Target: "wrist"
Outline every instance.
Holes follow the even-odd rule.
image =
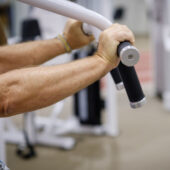
[[[66,48],[65,50],[63,43],[57,38],[55,38],[51,40],[54,45],[55,43],[56,49],[57,50],[61,51],[60,52],[60,54],[62,54],[66,53]]]
[[[101,55],[100,56],[100,52],[99,54],[98,52],[94,55],[99,58],[105,67],[106,67],[110,70],[112,70],[118,66],[118,64],[113,64],[115,63],[111,62]]]
[[[65,53],[69,53],[73,50],[72,49],[65,36],[63,35],[58,35],[57,38],[60,42],[60,43],[64,49]]]
[[[108,72],[114,69],[115,68],[113,64],[107,61],[98,54],[96,52],[96,55],[95,53],[93,57],[97,58],[95,59],[98,60],[99,63],[102,64],[106,72]]]

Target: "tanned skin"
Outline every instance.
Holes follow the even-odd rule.
[[[120,42],[127,40],[134,44],[134,37],[131,31],[125,26],[114,24],[108,29],[101,33],[98,49],[96,54],[92,56],[66,64],[54,66],[37,66],[49,60],[58,55],[65,53],[65,49],[61,41],[56,39],[32,42],[9,46],[0,47],[0,98],[0,117],[7,117],[22,113],[39,109],[55,103],[77,92],[103,77],[111,70],[118,66],[119,60],[116,55],[117,47]],[[81,27],[82,23],[72,20],[67,23],[64,33],[65,38],[69,43],[72,49],[76,49],[88,44],[93,40],[93,36],[87,36],[82,32]],[[33,67],[23,68],[27,66],[35,66]]]

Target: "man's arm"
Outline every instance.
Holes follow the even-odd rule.
[[[73,94],[86,87],[102,77],[108,72],[119,65],[119,60],[117,56],[117,47],[121,41],[129,40],[132,44],[134,41],[133,33],[125,27],[116,24],[102,33],[100,38],[98,50],[96,55],[81,60],[75,61],[71,63],[58,66],[44,67],[43,66],[39,67],[21,69],[12,71],[1,75],[0,78],[0,117],[5,117],[38,109],[48,106],[61,100],[68,96]]]
[[[0,74],[4,73],[11,70],[21,68],[27,66],[34,66],[39,65],[53,58],[66,52],[66,51],[62,42],[56,38],[55,39],[39,41],[23,43],[9,46],[4,46],[0,47]],[[95,39],[94,38],[93,36],[88,36],[84,34],[81,27],[82,23],[78,21],[73,20],[69,20],[67,23],[65,28],[63,34],[66,40],[69,44],[70,46],[73,50],[79,48],[88,44]]]
[[[59,55],[65,53],[65,50],[63,45],[60,40],[56,39],[50,39],[52,40],[47,40],[31,42],[27,42],[25,43],[8,46],[4,46],[0,47],[0,73],[4,73],[10,70],[11,70],[27,66],[39,65],[53,58],[54,57]]]
[[[1,89],[0,96],[0,117],[4,117],[26,112],[31,111],[45,107],[55,103],[63,99],[68,96],[73,94],[86,87],[102,77],[111,69],[111,63],[110,65],[98,56],[95,56],[80,60],[67,64],[63,65],[46,67],[42,66],[33,68],[29,68],[21,69],[13,71],[3,74],[0,78],[0,85]]]

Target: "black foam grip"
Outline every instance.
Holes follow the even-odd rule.
[[[122,79],[119,69],[120,68],[117,68],[113,70],[112,69],[111,74],[113,79],[115,83],[115,84],[119,84],[119,83],[123,82]],[[120,56],[120,53],[123,48],[127,46],[131,45],[130,42],[126,41],[121,43],[120,43],[119,47],[118,45],[117,55]]]
[[[110,72],[115,83],[116,84],[118,84],[122,82],[122,79],[118,68],[113,69],[111,72]]]
[[[110,72],[115,83],[115,84],[119,84],[119,83],[123,82],[122,79],[121,75],[120,74],[119,68],[117,68],[115,69]],[[131,45],[131,43],[127,41],[120,43],[119,47],[118,45],[117,55],[120,56],[121,50],[127,46]]]
[[[119,83],[123,82],[122,79],[121,75],[120,74],[119,68],[117,68],[113,70],[112,69],[111,74],[113,79],[115,83],[115,84],[119,84]],[[131,43],[127,41],[120,43],[119,47],[118,45],[117,55],[120,56],[121,50],[127,46],[131,45]]]
[[[121,62],[119,65],[119,70],[125,87],[127,94],[129,98],[130,102],[135,103],[133,102],[138,102],[145,98],[145,96],[142,89],[137,75],[134,67],[128,67],[124,65]]]
[[[119,57],[121,52],[125,47],[129,46],[132,46],[130,42],[126,41],[122,42],[121,42],[118,47],[117,54]]]

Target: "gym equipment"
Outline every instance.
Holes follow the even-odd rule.
[[[150,32],[151,36],[153,49],[154,63],[154,82],[155,86],[156,96],[162,100],[163,100],[164,105],[167,110],[170,110],[170,81],[169,74],[170,62],[169,58],[170,52],[170,33],[169,35],[170,29],[170,1],[168,0],[163,0],[165,1],[157,0],[152,0],[150,1],[146,0],[148,7],[149,11],[148,11],[150,15],[151,27],[152,32]]]
[[[24,42],[27,41],[34,40],[38,37],[41,37],[41,30],[39,26],[38,20],[36,19],[30,18],[28,19],[23,21],[22,24],[22,36],[21,34],[22,40],[20,41]]]
[[[18,144],[16,152],[18,156],[24,159],[30,159],[36,156],[36,150],[35,152],[34,141],[33,143],[31,139],[30,141],[30,135],[27,126],[28,122],[32,123],[33,124],[35,122],[30,122],[31,116],[30,117],[28,113],[25,113],[24,116],[24,123],[23,136],[25,141],[24,142],[24,147],[22,144]],[[21,25],[21,42],[32,41],[38,39],[42,39],[42,35],[39,23],[37,19],[29,17],[30,18],[24,19]],[[32,7],[31,6],[29,12],[28,16],[31,13],[32,9]]]
[[[74,95],[74,112],[77,117],[82,125],[97,126],[103,125],[102,124],[101,118],[102,112],[101,114],[102,110],[104,103],[104,101],[102,105],[102,102],[100,88],[100,81],[96,81],[96,82]],[[95,47],[91,45],[86,49],[87,48],[78,51],[73,55],[74,59],[79,59],[84,58],[87,56],[92,56],[96,51],[96,47]]]
[[[111,22],[101,15],[97,13],[87,9],[81,6],[74,3],[68,1],[58,0],[18,0],[20,1],[28,4],[34,6],[53,12],[58,14],[76,19],[81,21],[85,23],[88,23],[83,25],[83,29],[85,33],[90,34],[91,32],[89,31],[91,26],[89,25],[93,25],[101,30],[105,30],[113,24]],[[120,66],[116,69],[119,69],[120,73],[120,75],[119,74],[116,73],[119,71],[117,70],[112,76],[115,74],[120,77],[120,76],[121,75],[126,91],[129,98],[131,107],[133,108],[137,108],[141,107],[145,103],[146,99],[143,92],[141,87],[134,67],[133,67],[139,60],[139,51],[128,42],[122,42],[119,47],[118,50],[118,56],[120,57],[121,61]],[[114,80],[118,80],[114,77],[113,78]]]
[[[0,159],[3,157],[5,158],[5,147],[6,143],[15,144],[19,146],[17,153],[23,158],[30,158],[30,154],[32,153],[30,146],[40,145],[53,147],[57,147],[65,150],[69,150],[74,148],[76,141],[73,137],[65,136],[69,133],[71,133],[101,135],[117,136],[119,134],[118,123],[117,118],[115,89],[113,87],[113,82],[109,74],[107,77],[107,86],[106,90],[109,95],[106,96],[106,106],[107,104],[106,111],[106,121],[100,125],[94,126],[87,126],[85,127],[80,124],[79,118],[75,117],[73,113],[70,114],[73,115],[67,120],[60,119],[59,117],[64,107],[65,100],[56,104],[52,110],[53,111],[48,110],[49,114],[47,117],[38,116],[37,113],[33,112],[29,113],[25,113],[23,117],[24,123],[23,122],[24,131],[26,134],[20,129],[14,123],[12,118],[8,118],[3,120],[2,129],[0,129],[0,134],[4,133],[3,138],[0,138],[0,144],[2,140],[3,142],[2,148],[4,149],[4,153],[1,152]],[[61,20],[64,18],[53,14],[49,14],[48,17],[53,19],[53,21],[59,21],[56,23],[62,25],[66,23]],[[30,39],[31,38],[26,36],[26,38],[19,38],[19,41]],[[50,64],[57,64],[54,61]],[[40,17],[46,16],[46,11],[45,14]],[[27,21],[31,23],[29,18]],[[20,29],[24,31],[28,29]],[[55,29],[58,29],[56,24]],[[14,40],[13,43],[17,43]],[[109,11],[107,9],[106,13]],[[71,112],[73,110],[70,108]],[[50,37],[45,37],[48,38]]]
[[[4,162],[3,163],[0,159],[0,170],[9,170],[9,168],[7,168],[7,167]]]
[[[163,98],[163,94],[165,90],[165,79],[166,81],[164,69],[165,68],[165,64],[166,52],[164,47],[163,38],[163,28],[165,24],[165,18],[167,18],[166,14],[166,0],[165,0],[163,4],[161,0],[153,0],[151,1],[145,1],[148,3],[150,10],[150,18],[152,25],[151,38],[152,38],[153,46],[154,64],[155,68],[154,66],[155,77],[154,77],[156,92],[157,98],[158,96],[161,100]]]
[[[4,130],[4,123],[5,119],[1,118],[0,121],[0,170],[3,169],[1,170],[6,170],[4,169],[5,167],[3,162],[7,161],[6,160],[6,155],[5,151],[6,149],[5,145]],[[0,38],[1,36],[0,41],[0,46],[2,45],[6,45],[7,43],[7,41],[6,36],[4,31],[3,26],[1,19],[0,20]]]
[[[120,19],[124,18],[125,12],[126,11],[124,7],[122,6],[119,7],[118,6],[116,10],[114,14],[113,12],[113,18],[116,20],[122,20]]]
[[[24,116],[25,122],[25,129],[27,130],[29,138],[29,142],[33,144],[38,144],[56,147],[56,146],[61,147],[64,149],[70,149],[74,147],[75,142],[74,138],[68,137],[64,137],[58,136],[64,134],[71,132],[72,133],[82,133],[99,134],[99,135],[104,133],[111,136],[117,136],[119,132],[118,131],[118,126],[116,111],[116,102],[114,90],[113,86],[113,82],[110,75],[108,75],[107,78],[108,82],[109,82],[107,87],[106,106],[107,111],[106,122],[105,124],[101,126],[91,127],[82,127],[77,120],[73,117],[72,117],[67,121],[63,120],[65,121],[59,119],[58,116],[61,111],[63,107],[63,102],[60,102],[55,105],[53,110],[51,114],[48,118],[44,118],[39,116],[35,116],[34,112],[30,113],[28,113]],[[4,138],[5,142],[13,143],[18,144],[24,144],[26,145],[24,136],[22,131],[19,130],[15,127],[10,118],[3,123],[5,123],[8,130],[9,131],[5,132]],[[37,134],[40,130],[42,133]],[[90,27],[89,25],[86,26]]]
[[[5,136],[4,129],[4,123],[5,119],[0,119],[0,160],[4,161],[5,163],[6,159],[6,150],[5,139],[4,134]]]
[[[110,75],[108,74],[106,77],[106,86],[108,87],[103,89],[107,91],[106,102],[106,106],[105,121],[101,125],[93,126],[83,126],[80,122],[79,118],[74,116],[74,113],[72,113],[72,109],[70,108],[71,113],[68,113],[72,116],[65,120],[61,119],[60,116],[64,109],[64,104],[69,102],[70,98],[58,103],[54,106],[52,110],[44,111],[50,114],[46,117],[38,116],[36,112],[27,113],[23,115],[24,122],[23,126],[26,133],[27,131],[27,137],[29,138],[29,142],[32,146],[37,145],[41,145],[51,147],[57,147],[65,150],[69,150],[74,148],[76,141],[77,140],[72,137],[67,136],[69,133],[74,134],[76,133],[81,134],[104,135],[103,134],[113,137],[116,137],[119,133],[117,113],[116,96],[115,91],[114,84]],[[0,160],[3,156],[5,159],[5,147],[6,143],[15,144],[19,146],[23,150],[28,149],[27,141],[25,139],[25,135],[22,130],[18,128],[12,118],[8,118],[3,120],[2,129],[0,129],[0,134],[4,133],[3,137],[5,138],[0,138],[0,144],[3,139],[3,144],[4,154],[0,155]],[[58,16],[54,14],[49,13],[35,8],[36,12],[32,17],[36,16],[40,22],[46,17],[51,20],[56,21],[56,25],[53,26],[56,33],[54,31],[52,37],[56,35],[58,31],[62,31],[62,29],[58,29],[57,25],[61,25],[65,24],[65,20],[63,21],[63,17]],[[97,7],[101,6],[100,7],[100,12],[105,15],[109,18],[110,15],[109,11],[111,8],[112,0],[107,0],[107,10],[103,9],[105,2],[102,0],[101,1],[97,0]],[[22,39],[18,38],[12,38],[14,39],[10,44],[16,43]],[[53,61],[48,64],[56,64],[58,61]],[[51,31],[50,27],[51,27],[50,23],[47,29]],[[37,14],[39,14],[39,10],[41,15],[40,19]],[[89,0],[90,6],[92,1],[93,0]],[[96,10],[96,5],[94,5],[94,10]],[[27,153],[32,153],[29,149]],[[46,38],[50,38],[51,34],[49,37],[47,36]],[[46,21],[43,25],[45,26]],[[42,31],[44,28],[42,26]],[[18,41],[13,41],[16,39]],[[44,37],[44,34],[41,35]],[[87,2],[88,0],[84,0]]]

